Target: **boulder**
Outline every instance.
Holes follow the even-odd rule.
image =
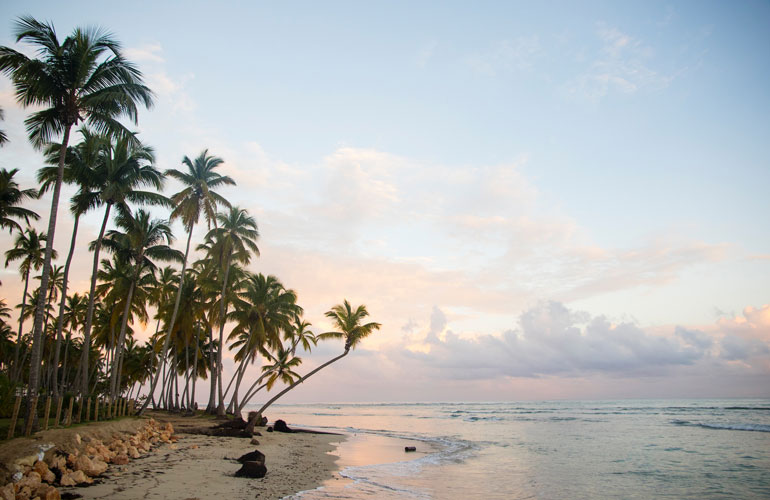
[[[135,446],[129,446],[127,451],[128,451],[127,455],[131,458],[139,458],[140,454],[138,450]]]
[[[129,457],[125,454],[118,454],[113,458],[112,463],[116,465],[125,465],[129,463]]]
[[[15,491],[13,483],[8,483],[0,489],[0,500],[15,500]]]
[[[45,500],[60,500],[61,496],[57,488],[52,486],[43,484],[38,487],[34,494],[36,497]]]
[[[285,421],[284,421],[280,419],[274,423],[273,427],[274,431],[279,432],[289,433],[293,432],[287,425]]]
[[[47,483],[51,483],[55,482],[56,478],[55,474],[49,470],[47,463],[43,461],[36,462],[33,470],[39,474],[42,480]]]
[[[259,445],[260,443],[256,438],[252,438],[250,442],[251,445]]]
[[[98,476],[105,472],[108,467],[107,463],[99,459],[92,460],[83,454],[76,461],[73,467],[74,471],[83,471],[88,476],[93,477]]]
[[[250,462],[255,462],[263,464],[265,463],[265,455],[258,450],[247,453],[238,458],[237,461],[241,463]]]
[[[29,486],[19,487],[17,485],[15,497],[16,500],[28,500],[31,498],[32,492],[31,488]]]
[[[414,452],[416,451],[416,447],[414,446],[406,446],[405,448],[405,452]]]
[[[259,478],[263,478],[266,474],[267,470],[264,464],[260,464],[259,462],[254,462],[248,461],[243,463],[242,467],[235,474],[236,477]]]
[[[74,486],[80,484],[90,484],[94,481],[86,475],[81,469],[77,471],[71,472],[63,474],[63,475],[59,483],[63,486]]]
[[[41,483],[41,475],[34,471],[31,471],[28,475],[24,477],[16,484],[16,488],[19,489],[25,487],[29,487],[31,491],[36,490]]]

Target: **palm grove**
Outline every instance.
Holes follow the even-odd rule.
[[[336,329],[314,335],[294,292],[274,277],[248,271],[248,264],[259,255],[257,221],[245,210],[233,205],[220,193],[236,181],[217,171],[224,161],[205,150],[193,158],[185,156],[179,169],[158,170],[154,153],[121,120],[137,123],[139,107],[151,108],[154,98],[137,67],[123,57],[119,43],[103,29],[76,29],[61,42],[52,25],[24,16],[15,22],[16,41],[33,45],[37,57],[29,57],[11,47],[0,47],[0,71],[11,79],[19,105],[36,109],[25,120],[29,140],[40,152],[39,189],[22,189],[16,180],[17,170],[0,169],[0,228],[12,234],[12,246],[5,251],[5,265],[18,267],[24,290],[18,307],[19,323],[9,323],[11,304],[0,300],[0,369],[5,413],[13,391],[25,387],[27,396],[27,418],[33,418],[32,396],[44,393],[58,397],[67,394],[136,397],[142,392],[149,394],[141,408],[193,409],[199,380],[208,381],[208,413],[240,415],[246,405],[257,398],[268,400],[258,412],[259,417],[272,402],[322,368],[343,357],[380,324],[366,321],[367,309],[344,302],[325,313]],[[68,289],[80,218],[91,211],[102,215],[98,237],[88,245],[93,264],[88,291],[72,292]],[[297,350],[307,351],[327,337],[345,340],[343,353],[301,377]],[[68,249],[58,252],[53,246],[59,208],[70,211],[74,224]],[[41,233],[29,224],[41,217],[23,205],[44,195],[52,198],[47,230]],[[133,329],[140,323],[154,325],[154,335],[145,343],[136,342]],[[183,229],[184,252],[174,249],[171,223],[179,220]],[[235,373],[225,378],[223,371],[223,351],[233,351]],[[63,183],[76,190],[69,202],[59,200]],[[169,178],[183,188],[169,196],[162,189]],[[262,373],[255,379],[246,376],[248,366],[260,363]],[[207,230],[203,241],[193,241],[193,230],[203,224]],[[270,399],[264,394],[280,382],[286,387]],[[169,213],[165,220],[153,216],[158,213]],[[8,139],[0,132],[0,145]]]

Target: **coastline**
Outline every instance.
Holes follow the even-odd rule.
[[[301,432],[295,433],[265,432],[264,428],[258,429],[262,435],[254,437],[260,442],[254,446],[249,438],[213,436],[186,433],[183,426],[175,425],[180,420],[175,418],[174,422],[179,440],[175,443],[162,445],[146,456],[133,460],[125,465],[114,465],[91,486],[62,488],[62,493],[75,494],[86,500],[109,499],[177,499],[184,500],[217,498],[238,499],[276,499],[319,487],[324,481],[333,480],[333,474],[337,469],[335,456],[328,454],[346,437],[342,435]],[[255,479],[234,477],[234,473],[242,466],[235,459],[256,449],[265,454],[267,471],[265,478]],[[155,415],[160,422],[169,420]]]

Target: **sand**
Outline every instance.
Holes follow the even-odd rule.
[[[269,433],[260,428],[261,436],[255,436],[261,444],[253,446],[247,438],[216,437],[184,433],[185,425],[194,426],[197,419],[180,420],[176,417],[172,420],[180,440],[175,444],[163,444],[147,455],[122,466],[112,465],[93,485],[86,487],[61,488],[61,492],[81,495],[85,499],[204,499],[219,498],[228,500],[245,499],[278,499],[297,492],[315,488],[334,477],[336,457],[329,454],[335,447],[333,443],[342,441],[346,437],[339,435],[303,433]],[[236,460],[240,455],[258,449],[266,455],[267,475],[261,479],[238,478],[233,475],[241,466]],[[161,415],[153,415],[158,421],[169,421]]]

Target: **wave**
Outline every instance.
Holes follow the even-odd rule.
[[[673,420],[671,423],[675,425],[686,426],[699,427],[707,429],[720,430],[733,430],[742,431],[765,432],[770,432],[770,425],[746,423],[728,423],[724,424],[720,423],[713,423],[693,422],[681,420]]]

